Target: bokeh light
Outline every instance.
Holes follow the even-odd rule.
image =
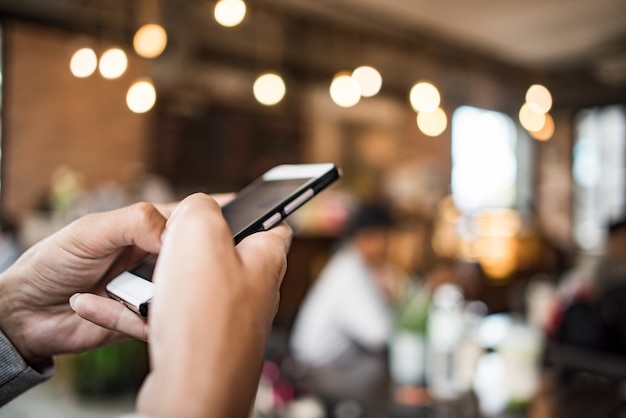
[[[359,84],[362,97],[371,97],[376,95],[380,91],[382,84],[382,76],[376,69],[370,66],[360,66],[353,71],[352,78]]]
[[[226,27],[233,27],[239,25],[243,20],[246,14],[246,3],[242,0],[219,0],[216,4],[214,11],[214,17],[219,24]]]
[[[442,132],[443,133],[447,126],[447,118],[445,112],[439,106],[432,111],[428,112],[419,112],[417,116],[417,124],[420,130],[426,135],[433,137],[439,136]]]
[[[265,73],[257,78],[253,86],[253,92],[256,99],[258,101],[262,104],[269,106],[279,103],[285,95],[286,91],[286,87],[284,81],[278,74],[270,73]]]
[[[542,128],[538,131],[529,131],[530,135],[535,139],[541,141],[546,141],[552,138],[554,134],[555,128],[554,119],[549,113],[545,113],[545,122]]]
[[[164,28],[157,24],[146,24],[139,28],[136,33],[133,40],[133,45],[136,52],[139,56],[146,58],[155,58],[161,55],[167,44],[167,34]]]
[[[355,105],[360,101],[361,93],[359,85],[348,72],[341,72],[336,75],[331,84],[330,89],[330,95],[333,101],[338,105],[342,107],[351,107]]]
[[[432,84],[428,82],[419,82],[413,86],[410,92],[410,104],[416,112],[432,112],[440,105],[441,99],[438,89]]]
[[[100,58],[99,67],[100,74],[107,79],[115,79],[123,75],[127,68],[128,64],[128,60],[125,52],[119,48],[111,48],[104,52]]]
[[[520,122],[525,129],[529,131],[540,131],[543,127],[546,121],[546,115],[542,111],[536,104],[527,102],[521,108],[519,114],[519,118]]]
[[[72,73],[75,77],[82,78],[88,77],[93,74],[97,67],[97,57],[93,49],[89,48],[81,48],[74,53],[71,59],[70,64],[70,69]]]
[[[527,103],[531,103],[537,106],[537,107],[541,112],[546,113],[551,109],[552,105],[552,98],[551,94],[548,89],[544,86],[539,84],[534,84],[528,88],[525,99]]]
[[[156,92],[152,82],[148,79],[139,79],[130,87],[127,93],[126,100],[128,106],[131,111],[135,113],[144,113],[152,109],[156,101]]]

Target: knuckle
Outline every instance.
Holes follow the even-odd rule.
[[[132,210],[136,215],[137,217],[142,218],[148,218],[152,217],[155,212],[157,212],[156,208],[152,204],[145,202],[138,202],[131,206]]]
[[[158,222],[162,217],[154,205],[146,202],[141,202],[131,205],[131,212],[135,222],[136,222],[140,225],[145,224],[153,224]]]

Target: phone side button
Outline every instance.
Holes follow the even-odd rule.
[[[315,193],[313,189],[308,189],[303,193],[291,202],[285,206],[284,210],[285,216],[286,216],[293,212],[293,211],[313,197]]]
[[[264,230],[268,230],[270,229],[282,220],[282,217],[280,213],[275,213],[275,214],[266,220],[263,224],[263,228]]]

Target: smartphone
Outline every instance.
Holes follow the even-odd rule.
[[[235,198],[222,207],[222,212],[232,232],[234,243],[238,243],[246,237],[254,233],[268,230],[275,226],[314,196],[337,180],[341,176],[341,172],[333,163],[322,163],[318,164],[304,164],[280,165],[271,169],[237,193]],[[106,285],[106,290],[110,297],[119,301],[136,313],[144,317],[148,317],[148,308],[154,292],[154,286],[151,281],[157,255],[151,253],[138,264],[118,276]]]

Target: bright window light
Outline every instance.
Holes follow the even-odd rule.
[[[573,150],[573,178],[575,182],[574,235],[578,244],[583,250],[592,251],[600,250],[606,238],[607,225],[626,216],[626,135],[626,108],[621,105],[590,109],[581,112],[576,124],[575,143]]]
[[[463,105],[455,111],[452,118],[452,193],[455,204],[462,212],[468,215],[475,211],[491,208],[506,208],[513,207],[515,203],[517,178],[517,162],[516,155],[517,137],[514,123],[509,117],[499,112],[489,111]]]

